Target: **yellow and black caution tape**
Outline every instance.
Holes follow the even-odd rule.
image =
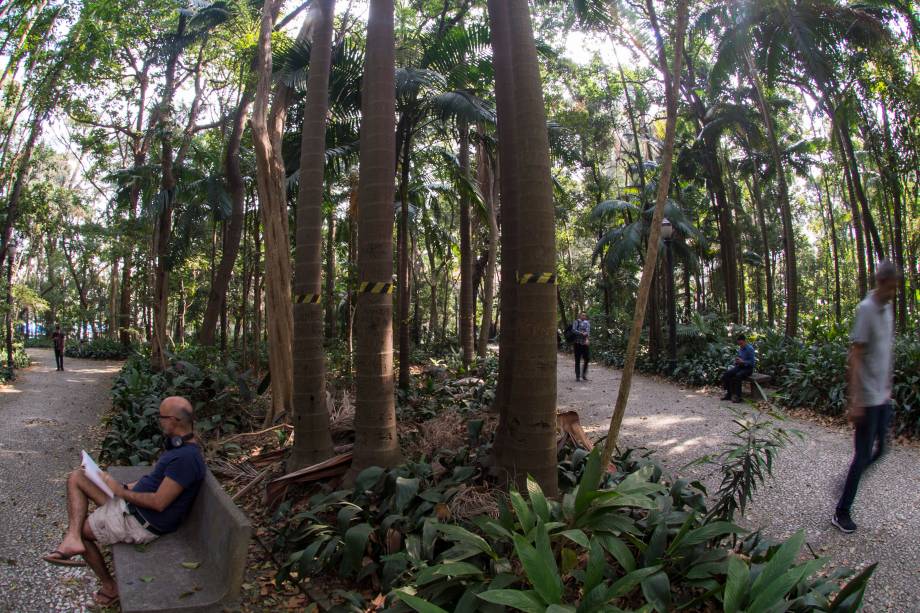
[[[362,282],[359,286],[358,292],[361,293],[384,294],[390,294],[394,293],[395,283],[384,283]]]
[[[322,294],[305,294],[303,295],[295,295],[293,301],[296,304],[302,304],[306,303],[311,304],[320,304],[322,301]]]
[[[518,273],[518,283],[522,285],[531,284],[556,284],[556,273]]]

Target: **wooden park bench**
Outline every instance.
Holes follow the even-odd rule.
[[[118,544],[111,549],[120,599],[121,609],[124,613],[141,612],[148,613],[234,610],[238,603],[251,533],[251,523],[208,470],[191,511],[177,532],[159,538],[145,546]],[[125,483],[134,482],[150,471],[152,467],[112,467],[109,471],[115,479]]]
[[[771,380],[771,376],[761,373],[754,373],[745,380],[749,383],[750,391],[750,395],[755,398],[759,398],[766,402],[768,398],[762,387],[769,384]]]

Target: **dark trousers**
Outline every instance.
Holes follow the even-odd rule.
[[[56,362],[57,370],[64,370],[63,361],[64,357],[64,353],[63,349],[59,349],[55,348],[54,350]]]
[[[753,367],[739,366],[736,365],[728,369],[724,374],[722,380],[722,384],[727,394],[737,397],[741,397],[742,393],[742,382],[746,379],[750,377],[753,372]]]
[[[574,345],[575,367],[576,380],[586,377],[590,358],[590,349],[589,345],[577,344]],[[579,367],[583,359],[583,367]]]
[[[856,421],[854,428],[854,444],[855,452],[847,476],[843,492],[837,506],[838,510],[849,512],[855,498],[861,477],[866,468],[882,456],[887,448],[886,437],[892,411],[890,403],[882,405],[865,408],[863,417]]]

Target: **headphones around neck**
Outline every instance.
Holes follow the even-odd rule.
[[[170,437],[165,439],[165,445],[166,449],[176,449],[181,447],[187,442],[194,438],[194,433],[189,433],[182,436],[178,436]]]

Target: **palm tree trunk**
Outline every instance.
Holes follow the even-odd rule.
[[[402,458],[397,438],[393,370],[393,295],[382,289],[392,282],[393,265],[392,256],[393,205],[395,189],[395,64],[393,0],[371,0],[367,28],[365,79],[363,85],[359,191],[358,202],[358,262],[359,288],[355,326],[356,399],[354,459],[349,475],[352,479],[363,469],[373,465],[388,467],[398,464]]]
[[[223,240],[221,258],[212,282],[198,338],[200,344],[210,346],[214,344],[214,331],[221,310],[226,301],[226,297],[235,264],[239,251],[244,222],[245,184],[241,169],[240,148],[247,117],[254,95],[250,88],[245,86],[235,114],[231,133],[226,146],[224,158],[224,171],[232,207],[232,211]]]
[[[532,476],[550,497],[558,492],[556,458],[556,287],[555,214],[545,110],[540,71],[527,0],[508,0],[506,12],[507,21],[493,20],[493,28],[507,27],[514,80],[516,141],[499,143],[503,149],[510,145],[517,147],[520,202],[528,202],[527,231],[521,232],[520,217],[509,221],[517,226],[518,252],[518,300],[512,382],[509,402],[502,415],[505,453],[501,453],[499,465],[516,484],[522,485],[528,475]],[[541,282],[528,282],[528,275],[535,275]],[[512,109],[499,106],[500,115]]]
[[[849,166],[846,162],[842,160],[843,166],[843,172],[847,189],[849,203],[852,223],[856,245],[857,276],[858,290],[860,299],[868,293],[868,279],[866,257],[866,252],[860,215],[852,180]],[[845,156],[841,145],[839,151],[841,158]]]
[[[460,311],[459,315],[460,323],[460,342],[464,367],[469,367],[473,360],[475,351],[474,342],[474,318],[473,257],[471,241],[470,201],[465,188],[460,195]],[[459,156],[460,172],[467,181],[470,174],[470,153],[469,130],[467,123],[461,121],[459,127]]]
[[[899,166],[896,152],[892,140],[890,124],[886,104],[881,104],[887,164],[883,172],[889,185],[892,196],[894,213],[893,243],[895,264],[902,273],[902,278],[898,281],[897,320],[897,328],[901,331],[907,331],[907,294],[904,251],[903,238],[903,214],[902,187],[898,170]]]
[[[664,208],[670,187],[677,119],[677,112],[684,41],[688,18],[687,0],[678,0],[676,22],[670,40],[674,41],[674,54],[673,65],[669,67],[663,42],[653,4],[648,0],[646,4],[656,36],[658,51],[658,68],[664,78],[667,116],[665,135],[655,209],[651,223],[649,240],[635,307],[635,311],[617,398],[601,459],[601,466],[607,467],[616,446],[629,395],[651,282],[656,270]]]
[[[501,250],[500,291],[499,363],[497,387],[492,409],[501,413],[508,404],[513,376],[512,365],[516,351],[515,338],[515,323],[517,319],[517,282],[515,277],[518,266],[517,221],[519,198],[517,130],[515,124],[517,98],[514,84],[515,74],[512,62],[506,1],[500,0],[489,0],[488,4],[494,60],[496,103],[501,116],[498,120],[499,149],[500,221],[501,230],[500,241]],[[499,456],[503,450],[499,443],[495,448]],[[499,429],[495,439],[500,440],[503,434]]]
[[[303,118],[296,233],[294,301],[293,404],[294,446],[287,468],[293,471],[319,462],[333,455],[326,398],[325,361],[323,342],[323,308],[320,302],[322,287],[322,252],[323,200],[326,129],[334,8],[335,0],[317,0],[312,7],[314,19],[309,72]]]
[[[834,297],[835,321],[839,324],[842,320],[841,289],[839,258],[839,251],[836,222],[834,213],[832,193],[828,184],[826,173],[823,177],[829,219],[829,233],[832,251],[834,278]],[[818,189],[820,198],[820,186]]]

